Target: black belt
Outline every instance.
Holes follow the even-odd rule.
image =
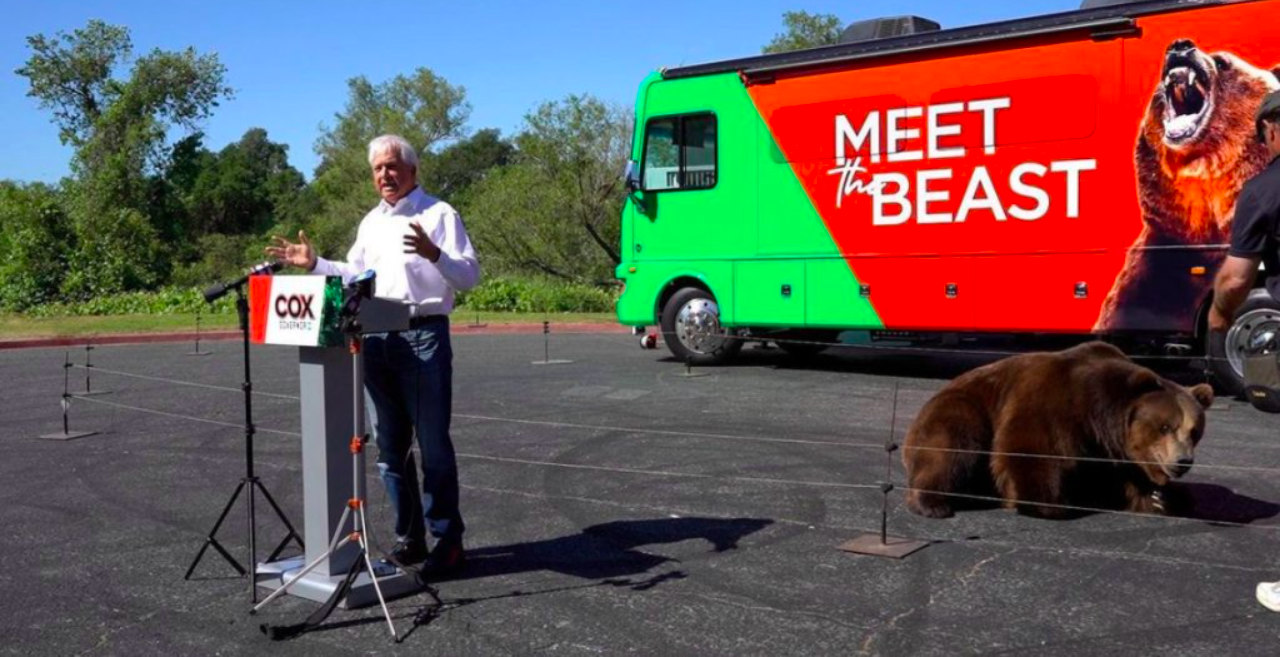
[[[409,323],[410,329],[417,329],[441,321],[448,321],[448,315],[438,314],[435,315],[416,316],[410,318]]]

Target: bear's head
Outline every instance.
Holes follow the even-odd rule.
[[[1137,148],[1138,174],[1144,190],[1141,197],[1148,223],[1173,239],[1183,243],[1222,240],[1229,227],[1240,185],[1265,165],[1268,159],[1265,147],[1256,141],[1254,117],[1264,95],[1280,86],[1275,73],[1255,66],[1229,52],[1205,53],[1190,39],[1179,39],[1168,45],[1160,75],[1141,127]]]
[[[1125,456],[1137,465],[1156,486],[1164,486],[1172,479],[1180,478],[1190,470],[1194,462],[1196,446],[1203,436],[1205,423],[1205,410],[1212,404],[1214,397],[1213,388],[1206,383],[1187,388],[1161,378],[1146,370],[1134,378],[1135,388],[1140,391],[1129,407],[1125,440]]]
[[[1172,42],[1167,49],[1160,79],[1148,108],[1147,127],[1151,137],[1157,137],[1166,149],[1187,156],[1217,155],[1225,147],[1239,151],[1252,137],[1253,118],[1263,96],[1277,86],[1276,76],[1269,71],[1253,66],[1230,52],[1204,53],[1191,40],[1182,39]]]

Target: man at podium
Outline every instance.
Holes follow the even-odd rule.
[[[449,433],[451,415],[452,359],[448,316],[453,307],[455,293],[473,288],[479,280],[479,263],[459,213],[446,203],[423,192],[416,183],[418,157],[413,147],[399,135],[383,135],[370,142],[368,152],[373,182],[382,200],[362,220],[344,263],[319,257],[301,230],[296,244],[278,236],[265,251],[274,258],[316,274],[341,276],[347,282],[369,269],[376,271],[375,296],[408,304],[411,318],[409,331],[367,335],[364,344],[366,405],[378,448],[377,465],[394,510],[397,544],[387,557],[402,567],[422,563],[424,575],[444,575],[461,568],[465,559],[462,538],[465,527],[459,509],[459,489],[456,457]],[[422,457],[421,497],[411,446],[415,434]],[[427,550],[426,532],[437,540],[433,549]]]

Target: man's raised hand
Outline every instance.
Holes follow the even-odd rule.
[[[292,243],[280,236],[272,236],[273,245],[268,247],[264,250],[268,255],[289,265],[305,269],[309,271],[315,268],[317,256],[311,244],[304,232],[300,230],[298,234],[298,243]]]
[[[434,243],[418,223],[409,223],[414,234],[404,236],[405,253],[418,255],[433,263],[437,262],[441,254],[441,250]]]

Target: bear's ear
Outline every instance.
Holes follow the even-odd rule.
[[[1139,368],[1130,373],[1126,382],[1128,391],[1136,395],[1159,390],[1163,387],[1159,377],[1153,372],[1145,368]]]
[[[1205,410],[1211,407],[1215,398],[1212,386],[1208,384],[1199,384],[1188,389],[1188,391]]]

